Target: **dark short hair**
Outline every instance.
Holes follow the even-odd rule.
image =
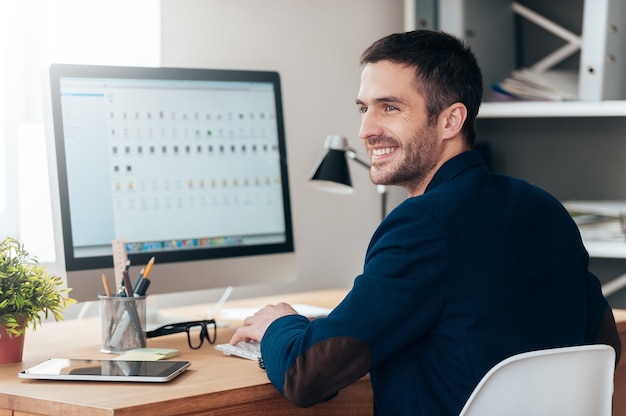
[[[361,65],[383,61],[387,61],[415,68],[415,84],[417,91],[425,97],[429,121],[433,122],[442,110],[457,102],[464,104],[468,112],[467,119],[462,129],[467,143],[473,147],[476,138],[475,121],[481,103],[483,87],[482,75],[474,53],[459,39],[446,33],[428,30],[417,30],[409,32],[392,34],[375,42],[362,53],[360,61]]]

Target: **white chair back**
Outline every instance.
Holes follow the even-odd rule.
[[[507,358],[492,368],[482,379],[472,393],[459,416],[611,416],[615,352],[612,347],[605,345],[587,345],[549,349],[524,353]]]

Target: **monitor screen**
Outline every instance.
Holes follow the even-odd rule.
[[[295,275],[294,249],[279,74],[271,71],[257,71],[97,66],[54,64],[49,71],[53,139],[51,172],[57,188],[53,195],[58,205],[55,229],[63,238],[57,238],[57,255],[62,257],[72,295],[79,300],[94,300],[102,291],[101,272],[107,270],[114,275],[112,241],[123,241],[126,255],[132,266],[145,265],[152,256],[156,259],[151,275],[150,293],[164,293],[293,279]]]

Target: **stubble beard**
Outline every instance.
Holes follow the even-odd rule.
[[[437,164],[438,140],[435,132],[432,127],[426,126],[418,132],[398,150],[403,152],[402,158],[391,165],[382,164],[379,166],[373,162],[370,168],[370,180],[377,185],[394,185],[403,187],[407,189],[413,189],[423,186],[426,179]]]

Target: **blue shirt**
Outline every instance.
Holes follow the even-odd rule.
[[[495,364],[505,358],[524,351],[596,342],[602,319],[608,308],[597,279],[588,270],[588,257],[576,226],[559,201],[540,189],[524,181],[488,172],[477,152],[469,151],[450,159],[437,172],[423,195],[407,199],[385,218],[371,239],[366,255],[363,273],[355,279],[353,288],[328,317],[310,322],[302,316],[292,315],[281,318],[272,323],[262,339],[261,348],[269,379],[290,401],[299,406],[310,406],[333,397],[342,388],[370,372],[376,415],[457,415],[481,377]]]

